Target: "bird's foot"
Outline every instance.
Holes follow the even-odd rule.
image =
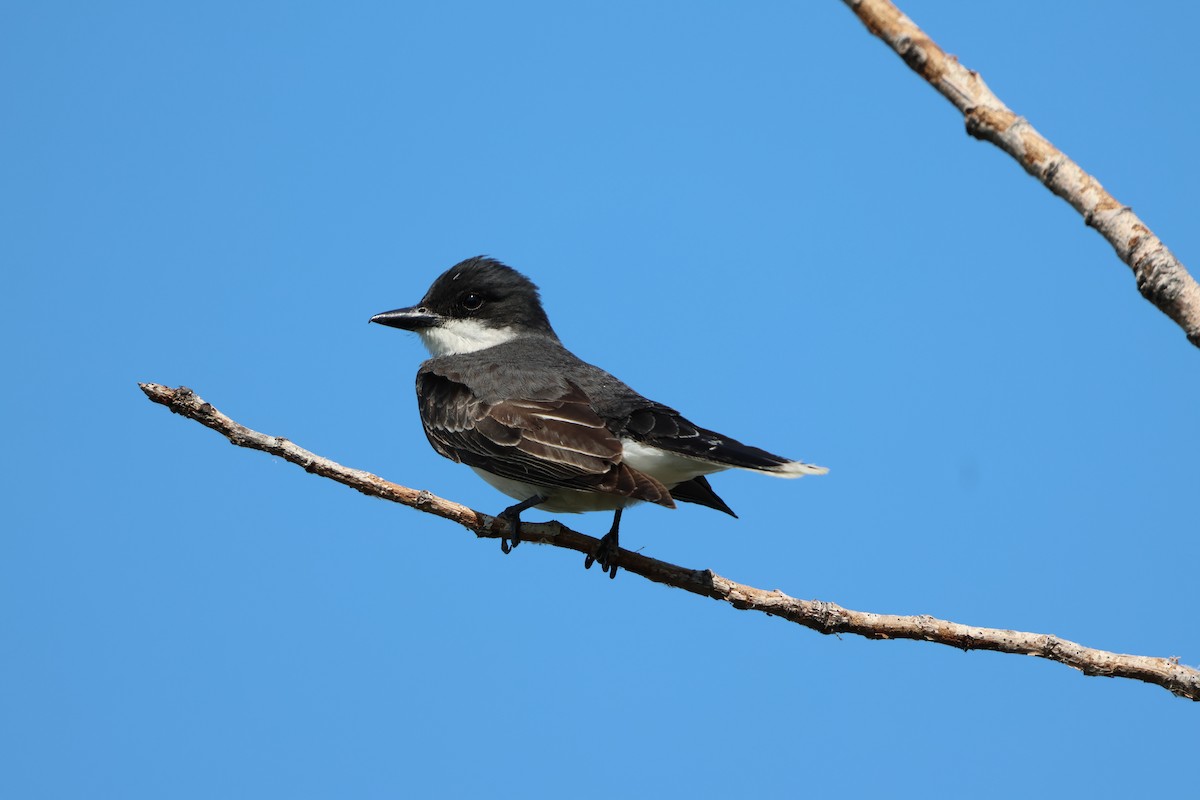
[[[507,523],[510,533],[506,535],[502,534],[500,538],[500,548],[504,554],[508,554],[520,544],[520,524],[519,513],[511,514],[507,510],[497,517]]]
[[[601,538],[595,550],[585,558],[585,569],[590,569],[593,563],[598,563],[604,572],[609,574],[610,579],[614,579],[618,569],[619,554],[620,548],[617,532],[614,528]]]
[[[520,531],[521,525],[520,514],[525,510],[546,500],[538,494],[522,502],[509,507],[500,513],[496,518],[506,523],[509,530],[508,535],[502,534],[500,538],[501,551],[507,555],[521,543]]]

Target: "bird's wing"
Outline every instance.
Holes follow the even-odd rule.
[[[459,377],[423,369],[418,373],[417,390],[420,413],[427,437],[434,448],[445,457],[509,479],[546,487],[579,489],[620,495],[674,507],[671,495],[663,484],[623,463],[622,443],[610,432],[582,390],[570,383],[537,399],[510,399],[491,403],[482,401]]]

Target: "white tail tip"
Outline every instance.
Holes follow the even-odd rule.
[[[767,473],[781,477],[790,478],[795,478],[807,475],[823,475],[828,473],[828,468],[796,461],[781,465]]]

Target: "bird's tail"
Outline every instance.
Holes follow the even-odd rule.
[[[828,472],[827,468],[799,461],[794,461],[767,451],[705,429],[697,429],[696,444],[692,445],[696,456],[730,467],[757,472],[783,478],[796,478],[808,475],[822,475]]]
[[[781,478],[796,478],[808,475],[823,475],[828,473],[828,468],[797,461],[788,461],[772,467],[749,467],[748,469]]]
[[[715,465],[715,469],[694,471],[702,474],[732,468],[760,472],[778,477],[795,478],[807,475],[822,475],[828,472],[827,468],[789,459],[693,424],[671,409],[655,405],[630,414],[624,426],[634,441],[658,450]]]

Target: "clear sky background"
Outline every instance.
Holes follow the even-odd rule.
[[[0,247],[6,453],[0,567],[0,796],[11,798],[419,797],[974,795],[1186,796],[1194,792],[1200,707],[1147,684],[1087,677],[1044,660],[911,643],[829,637],[620,574],[611,582],[565,551],[527,546],[510,555],[443,520],[362,496],[265,455],[244,450],[142,398],[137,380],[189,386],[237,420],[342,462],[495,513],[511,502],[429,448],[419,427],[411,382],[424,352],[415,336],[365,323],[373,313],[413,303],[445,267],[480,252],[505,260],[539,282],[555,329],[576,352],[705,425],[832,471],[793,483],[731,473],[712,481],[741,520],[696,507],[627,513],[621,543],[659,558],[851,608],[1058,634],[1093,647],[1200,662],[1199,522],[1200,352],[1142,297],[1108,244],[1004,154],[965,135],[960,116],[836,1],[752,3],[6,3],[0,13]],[[1197,5],[1160,2],[958,3],[904,0],[904,11],[1145,220],[1195,272],[1200,269]],[[593,514],[566,521],[599,535],[610,519]]]

